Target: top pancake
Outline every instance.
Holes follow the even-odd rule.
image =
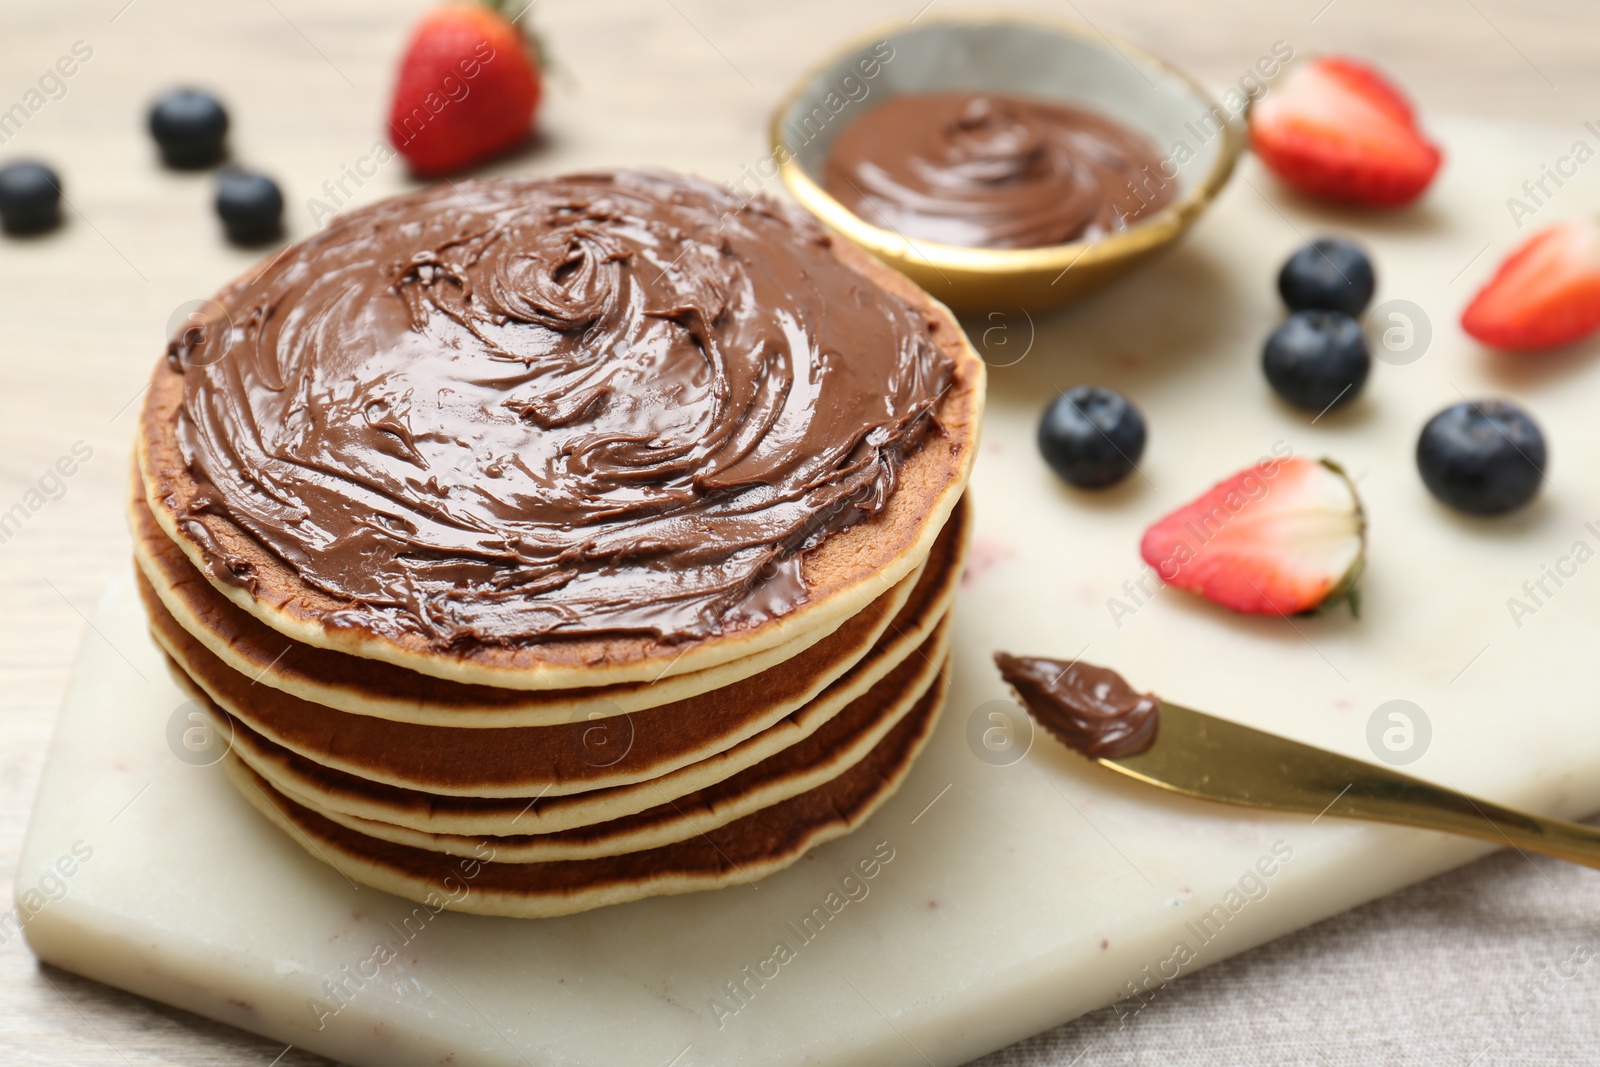
[[[952,362],[950,384],[931,409],[932,426],[895,472],[894,486],[875,515],[825,537],[798,557],[805,597],[784,611],[735,623],[707,635],[674,640],[645,634],[613,633],[445,648],[419,632],[348,625],[352,603],[311,584],[293,567],[216,509],[205,508],[205,490],[186,464],[177,433],[180,406],[184,403],[184,373],[166,362],[156,369],[141,423],[138,454],[148,504],[162,529],[221,592],[281,634],[306,644],[379,660],[455,682],[528,690],[624,684],[701,671],[790,643],[819,630],[826,633],[888,590],[919,566],[963,490],[975,451],[983,393],[983,369],[951,315],[905,279],[848,246],[835,243],[829,253],[858,279],[906,302],[925,319],[930,341]],[[227,559],[234,575],[216,573],[214,560]],[[235,575],[245,571],[252,581],[241,585]]]

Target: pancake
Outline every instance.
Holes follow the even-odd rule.
[[[929,572],[882,640],[836,679],[809,679],[775,667],[765,687],[741,684],[672,705],[605,720],[583,720],[559,726],[494,729],[455,729],[399,723],[336,712],[261,686],[224,666],[170,619],[146,587],[142,588],[156,640],[206,695],[254,731],[321,766],[377,782],[444,795],[486,797],[560,796],[655,779],[751,740],[788,716],[803,714],[806,722],[822,722],[885,674],[914,649],[920,632],[918,618],[940,618],[953,596],[960,571]]]
[[[172,619],[145,581],[138,581],[155,639],[205,694],[252,730],[322,766],[386,784],[445,795],[491,797],[559,796],[654,779],[756,737],[780,720],[806,709],[807,721],[819,721],[851,701],[917,647],[918,620],[942,617],[957,588],[964,542],[959,523],[953,523],[944,558],[926,568],[894,619],[875,622],[870,629],[886,634],[856,661],[830,667],[829,675],[808,674],[804,663],[784,664],[732,686],[660,707],[598,721],[582,719],[556,726],[461,729],[410,724],[338,712],[259,684],[225,665]]]
[[[776,756],[814,735],[836,717],[854,711],[867,715],[929,685],[942,661],[934,655],[944,638],[941,619],[930,619],[917,628],[915,650],[871,685],[852,684],[853,700],[838,703],[815,703],[738,746],[656,779],[582,793],[555,796],[542,793],[511,798],[461,797],[385,785],[327,768],[279,746],[259,745],[251,733],[236,733],[235,746],[254,769],[282,791],[323,812],[334,812],[427,833],[443,833],[476,838],[552,833],[611,821],[648,810],[714,785]]]
[[[270,773],[274,748],[280,759],[285,752],[234,719],[222,727],[233,731],[234,750],[240,759],[291,800],[342,826],[381,840],[456,856],[475,857],[483,841],[491,842],[499,859],[520,863],[595,858],[660,847],[704,833],[828,782],[865,757],[921,699],[934,683],[937,675],[930,670],[901,692],[877,687],[822,725],[816,732],[748,768],[721,781],[623,818],[548,834],[524,833],[490,838],[428,833],[326,809]],[[943,625],[923,650],[936,663],[942,663],[948,651],[949,627]]]
[[[873,301],[897,301],[918,316],[933,347],[947,363],[948,383],[927,408],[928,429],[896,464],[887,494],[818,513],[820,534],[809,536],[795,558],[800,593],[781,609],[742,616],[689,639],[625,630],[566,636],[554,631],[535,640],[449,641],[411,628],[355,622],[371,614],[367,602],[338,596],[312,583],[219,508],[212,488],[199,483],[185,461],[177,436],[178,411],[184,400],[185,374],[170,361],[156,368],[140,424],[136,451],[148,503],[162,530],[225,597],[289,639],[382,662],[465,684],[532,690],[640,683],[704,671],[829,632],[904,579],[922,562],[960,497],[975,454],[984,386],[983,366],[948,311],[898,274],[845,243],[829,241],[810,219],[772,202],[738,215],[740,223],[783,218],[817,248],[825,248],[848,275],[857,307]],[[301,248],[326,251],[377,216],[393,221],[414,204],[442,202],[448,195],[437,190],[349,214]],[[224,307],[297,267],[275,260],[262,274],[245,278],[218,295]],[[715,187],[674,179],[632,178],[635,184],[660,181],[716,199]],[[474,197],[508,196],[507,189],[536,187],[467,182]],[[252,320],[244,330],[281,331],[292,327]],[[708,527],[695,544],[717,544],[721,527]],[[430,620],[440,605],[427,600],[412,616]],[[873,514],[857,522],[844,517],[868,502]],[[755,492],[753,483],[727,486],[728,491]],[[844,300],[830,312],[843,316],[851,309]],[[217,374],[236,373],[233,356]],[[769,583],[744,588],[768,596]],[[396,437],[385,448],[411,447]],[[659,584],[663,597],[675,587],[668,581]]]
[[[704,671],[648,683],[530,692],[448,682],[387,664],[290,641],[218,593],[158,527],[139,493],[130,502],[130,523],[140,570],[159,596],[163,611],[223,664],[259,685],[268,686],[316,705],[401,722],[454,727],[565,726],[578,721],[676,704],[684,708],[692,697],[730,686],[716,714],[730,717],[730,706],[756,714],[768,703],[782,703],[787,678],[791,692],[801,679],[810,679],[813,691],[868,652],[910,595],[921,568],[828,634],[815,634],[761,654]],[[959,507],[930,552],[929,566],[959,566],[967,519],[965,509]]]
[[[223,763],[244,797],[315,859],[331,865],[355,881],[434,908],[495,916],[546,918],[660,895],[679,894],[753,882],[793,863],[813,847],[855,830],[896,791],[935,725],[947,691],[947,668],[918,704],[863,759],[827,783],[709,831],[671,845],[604,858],[528,863],[501,861],[491,841],[475,857],[456,857],[375,839],[338,824],[292,801],[231,754]]]

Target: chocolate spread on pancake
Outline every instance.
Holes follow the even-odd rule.
[[[1155,741],[1159,724],[1158,701],[1153,695],[1136,693],[1120,675],[1110,670],[1077,662],[1069,663],[1051,659],[1015,656],[997,651],[993,658],[1007,684],[1012,687],[1034,718],[1063,744],[1087,757],[1113,759],[1136,755],[1148,749]]]
[[[1174,198],[1175,184],[1148,138],[1107,116],[1045,99],[995,93],[947,92],[895,96],[867,112],[840,132],[824,163],[825,190],[865,222],[918,239],[969,247],[1028,248],[1095,239],[1160,210]]]
[[[242,528],[313,587],[352,603],[335,622],[380,633],[419,632],[440,648],[524,644],[547,637],[643,632],[672,640],[699,637],[782,614],[806,599],[799,553],[885,507],[902,461],[932,431],[932,410],[955,374],[952,360],[931,341],[936,322],[836,259],[822,229],[805,214],[762,198],[747,202],[709,183],[660,173],[614,173],[450,184],[351,212],[217,296],[232,328],[191,332],[173,343],[168,362],[186,376],[176,435],[206,510]]]

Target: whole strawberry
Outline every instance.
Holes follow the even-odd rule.
[[[428,12],[415,26],[400,64],[390,117],[390,141],[419,176],[430,177],[452,174],[514,147],[529,136],[541,94],[540,73],[536,51],[512,23],[491,6],[453,1]]]

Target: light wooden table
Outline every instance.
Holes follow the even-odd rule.
[[[6,895],[73,649],[91,639],[85,617],[105,583],[128,565],[121,504],[134,411],[174,309],[209,292],[255,256],[222,247],[209,211],[209,179],[161,172],[143,128],[145,103],[162,87],[188,81],[217,89],[233,110],[235,155],[283,180],[294,234],[313,229],[305,200],[368,152],[379,134],[394,60],[421,0],[5,0],[0,22],[0,109],[42,103],[17,130],[0,129],[0,161],[35,155],[59,167],[71,205],[65,230],[42,240],[0,240],[0,514],[20,502],[28,514],[18,530],[0,529],[0,670],[0,877]],[[922,0],[828,0],[791,4],[727,0],[539,0],[530,15],[560,63],[549,82],[543,145],[497,169],[538,169],[558,155],[563,166],[660,163],[727,179],[761,155],[766,112],[799,71],[833,42],[875,23],[915,15]],[[1233,82],[1280,38],[1300,52],[1343,50],[1375,60],[1409,88],[1424,112],[1446,110],[1569,125],[1600,119],[1600,9],[1582,0],[1421,0],[1403,5],[1383,0],[1229,0],[1202,5],[1171,0],[1066,0],[1051,9],[1139,42],[1218,86]],[[18,937],[0,944],[0,1062],[43,1064],[307,1064],[325,1061],[37,965]],[[1252,955],[1278,965],[1346,966],[1358,984],[1369,938],[1404,939],[1441,893],[1425,886],[1223,966],[1248,984]],[[1517,867],[1497,859],[1449,876],[1452,890],[1525,893]],[[1181,1000],[1214,1005],[1230,996],[1213,970],[1184,981],[1168,1025],[1204,1027],[1203,1011],[1186,1021]],[[362,201],[408,186],[397,165],[355,192]],[[80,441],[94,456],[57,483],[47,472]],[[75,47],[91,55],[59,83],[46,76]],[[1082,1042],[1104,1041],[1092,1021],[1079,1025]]]

